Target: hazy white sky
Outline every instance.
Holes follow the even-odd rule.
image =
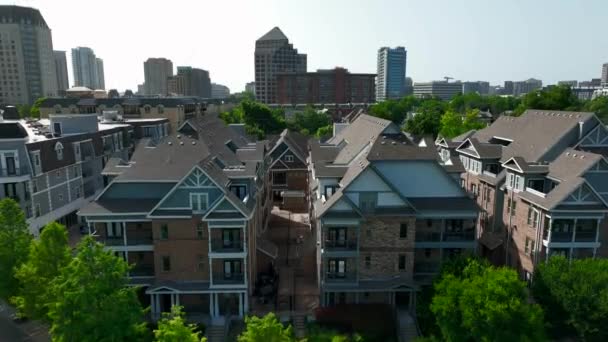
[[[600,76],[601,64],[608,61],[608,44],[606,24],[608,16],[608,0],[290,0],[97,0],[0,0],[3,4],[15,4],[39,8],[52,30],[55,50],[68,50],[76,46],[90,46],[104,61],[106,88],[133,89],[144,80],[143,61],[150,57],[166,57],[173,61],[174,66],[189,65],[209,70],[213,82],[227,85],[234,92],[243,90],[245,83],[254,80],[254,41],[275,26],[279,26],[298,50],[308,55],[308,70],[344,66],[354,72],[376,72],[376,50],[382,46],[405,46],[408,51],[407,74],[416,81],[426,81],[449,76],[463,80],[486,80],[496,84],[509,80],[520,80],[535,76],[550,84],[559,80],[586,80]]]

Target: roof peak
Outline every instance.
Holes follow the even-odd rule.
[[[258,39],[258,41],[273,40],[288,40],[288,39],[278,26],[276,26],[273,28],[268,32],[264,35]]]

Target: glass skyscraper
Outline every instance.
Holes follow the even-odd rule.
[[[378,50],[377,69],[376,94],[376,101],[382,101],[389,99],[399,98],[405,95],[406,62],[407,60],[407,50],[403,47],[390,48],[388,47],[383,47]]]

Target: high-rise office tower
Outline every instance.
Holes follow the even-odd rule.
[[[164,58],[148,58],[144,63],[144,78],[145,76],[144,91],[145,95],[167,95],[168,93],[167,83],[169,78],[173,76],[173,64],[171,60]]]
[[[276,77],[278,73],[295,72],[301,73],[306,72],[307,62],[307,58],[306,54],[301,54],[290,44],[288,39],[278,27],[275,27],[256,41],[254,63],[255,61],[255,94],[257,99],[264,103],[277,103],[277,82]]]
[[[37,98],[57,95],[57,78],[53,51],[51,31],[38,9],[7,5],[0,7],[0,52],[3,60],[0,69],[0,104],[32,104]]]
[[[381,101],[388,99],[401,98],[405,93],[406,64],[407,58],[407,50],[403,47],[390,48],[388,47],[383,47],[378,50],[377,63],[376,100]]]
[[[78,47],[72,49],[72,62],[74,82],[74,86],[83,86],[92,89],[101,89],[105,88],[104,74],[103,69],[103,61],[95,56],[93,50],[87,47]]]
[[[66,91],[69,87],[66,52],[64,51],[53,51],[55,61],[55,65],[57,78],[57,84],[58,94],[61,95],[65,94],[65,89]]]
[[[205,98],[211,98],[211,84],[209,74],[209,72],[203,69],[193,68],[189,66],[177,66],[177,75],[173,76],[168,79],[168,93],[186,96],[195,96]]]
[[[601,81],[602,85],[607,86],[608,86],[608,63],[604,63],[602,67],[602,72]]]

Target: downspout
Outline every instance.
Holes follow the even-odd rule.
[[[511,189],[510,198],[510,208],[508,205],[508,212],[509,218],[508,223],[507,238],[506,249],[505,260],[508,266],[510,261],[509,254],[510,244],[512,228],[512,217],[514,193],[513,189]]]

